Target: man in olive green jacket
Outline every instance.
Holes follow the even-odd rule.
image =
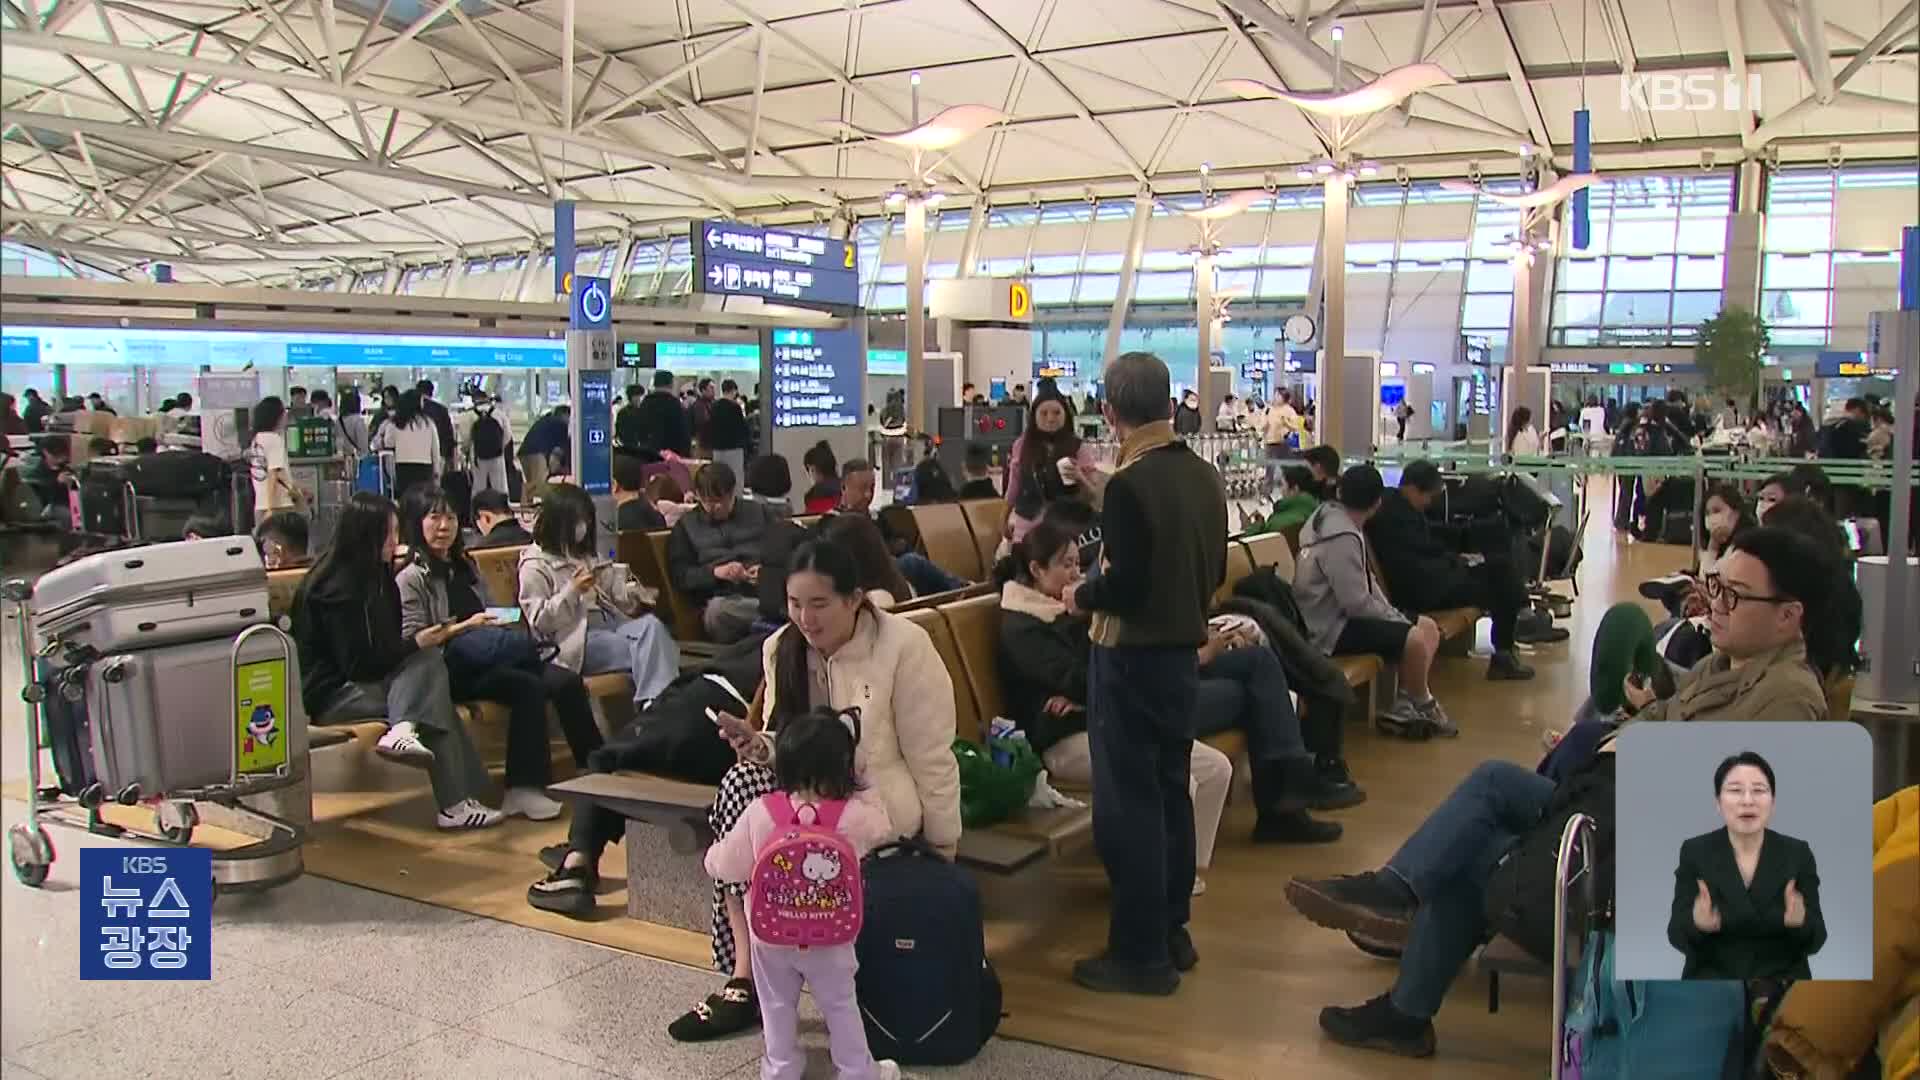
[[[1653,690],[1629,680],[1623,691],[1634,721],[1759,720],[1805,721],[1829,719],[1827,701],[1807,640],[1812,630],[1829,637],[1857,636],[1858,629],[1831,625],[1837,614],[1826,601],[1838,584],[1832,561],[1805,538],[1779,529],[1757,528],[1742,533],[1707,584],[1710,628],[1715,651],[1680,678],[1671,697],[1657,700]]]

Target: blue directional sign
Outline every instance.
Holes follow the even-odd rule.
[[[692,238],[695,289],[712,294],[755,296],[790,305],[828,307],[859,307],[859,275],[854,242],[761,228],[721,219],[711,219],[697,224]]]
[[[207,366],[220,371],[247,367],[327,366],[357,369],[432,367],[480,370],[537,368],[562,369],[567,365],[564,340],[446,335],[257,331],[224,331],[156,328],[7,326],[0,329],[0,363],[7,367],[62,364],[72,366]]]
[[[776,428],[803,427],[850,427],[862,424],[865,365],[857,330],[776,329],[772,331],[772,425]]]
[[[572,330],[603,330],[611,327],[611,287],[609,279],[598,277],[575,277],[572,281],[570,304],[569,325]]]
[[[604,370],[584,370],[577,373],[580,391],[581,459],[579,478],[581,486],[590,496],[611,494],[610,474],[612,421],[611,416],[612,382],[613,372]]]

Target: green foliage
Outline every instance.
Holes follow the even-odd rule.
[[[1759,315],[1738,307],[1728,307],[1700,325],[1695,348],[1696,362],[1712,388],[1724,395],[1751,403],[1757,399],[1763,358],[1770,345],[1769,327]]]

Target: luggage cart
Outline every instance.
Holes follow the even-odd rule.
[[[56,788],[42,788],[43,704],[47,692],[36,663],[61,648],[57,641],[38,651],[33,646],[30,583],[15,578],[0,587],[15,619],[22,656],[22,699],[27,703],[28,775],[27,819],[7,832],[9,860],[16,877],[31,888],[44,884],[57,855],[43,821],[81,827],[101,835],[133,837],[178,846],[190,846],[197,825],[204,823],[252,837],[253,843],[213,852],[213,890],[262,891],[293,880],[305,871],[301,852],[311,818],[305,717],[298,703],[296,652],[290,637],[268,622],[250,626],[235,636],[230,650],[228,710],[229,772],[225,781],[201,787],[158,793],[143,792],[136,783],[118,792],[108,792],[97,782],[69,799]],[[279,644],[288,703],[283,731],[286,759],[267,770],[242,772],[239,671],[243,647],[258,634]],[[109,800],[123,806],[150,803],[157,821],[154,833],[131,830],[103,822],[98,809]],[[75,808],[86,811],[84,821],[71,816]]]
[[[1588,927],[1583,927],[1579,940],[1584,950],[1586,935],[1597,913],[1595,881],[1596,861],[1594,820],[1588,815],[1577,813],[1571,815],[1563,829],[1557,853],[1552,978],[1552,1025],[1551,1080],[1561,1080],[1567,1067],[1564,1030],[1569,1004],[1569,983],[1582,959],[1569,956],[1569,896],[1577,884]]]

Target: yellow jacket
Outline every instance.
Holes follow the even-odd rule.
[[[1768,1037],[1767,1057],[1777,1077],[1837,1080],[1848,1075],[1853,1064],[1877,1043],[1885,1080],[1916,1080],[1920,1075],[1920,787],[1907,787],[1875,805],[1873,819],[1875,853],[1874,864],[1873,979],[1866,981],[1821,981],[1796,984],[1788,993]]]

